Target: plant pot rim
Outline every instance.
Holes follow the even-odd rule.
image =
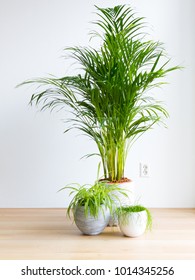
[[[124,211],[123,213],[123,210],[120,214],[120,215],[124,215],[125,213],[125,215],[132,214],[138,214],[144,212],[146,212],[146,210],[142,210],[138,211],[130,211],[126,212]]]
[[[108,211],[110,211],[108,207],[107,208],[105,204],[101,204],[100,208],[99,206],[98,209],[98,216],[101,213],[105,214]],[[75,217],[76,212],[78,211],[83,213],[84,215],[85,213],[85,206],[83,205],[77,205],[74,210],[73,212]],[[89,207],[88,205],[88,210],[89,210],[87,215],[85,215],[86,219],[89,217],[93,217],[95,220],[97,217],[90,213]]]
[[[79,205],[77,204],[74,209],[81,209],[79,208],[84,209],[85,209],[85,205]],[[99,208],[103,207],[107,209],[109,207],[105,207],[107,206],[103,203],[99,205],[101,205],[101,206],[97,208]],[[88,207],[89,209],[89,206]]]
[[[121,179],[117,181],[118,180],[110,181],[108,178],[100,179],[99,182],[104,182],[108,184],[115,184],[128,183],[132,182],[132,180],[126,177],[125,177],[121,178]]]

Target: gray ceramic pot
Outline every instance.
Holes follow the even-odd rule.
[[[75,223],[79,229],[83,234],[90,235],[97,235],[101,233],[107,225],[109,221],[110,217],[110,211],[103,206],[103,212],[100,210],[97,218],[95,218],[89,214],[88,215],[86,218],[84,211],[84,207],[77,207],[77,208],[74,215]]]

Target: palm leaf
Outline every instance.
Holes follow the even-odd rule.
[[[168,113],[165,109],[158,101],[154,99],[152,90],[156,87],[160,87],[165,83],[164,78],[168,73],[178,69],[178,66],[169,67],[170,59],[166,57],[165,51],[162,43],[145,39],[145,23],[143,17],[137,17],[129,6],[123,5],[119,5],[112,8],[101,8],[96,6],[98,19],[93,23],[100,29],[93,32],[93,36],[100,36],[102,42],[99,49],[78,46],[64,49],[79,65],[82,70],[81,74],[73,76],[66,76],[58,78],[54,77],[36,79],[27,81],[22,84],[27,84],[32,83],[37,85],[36,91],[32,96],[30,102],[32,104],[40,105],[42,110],[48,109],[53,110],[57,108],[72,112],[72,117],[65,121],[71,124],[65,131],[66,132],[73,128],[81,131],[95,142],[99,151],[102,161],[105,178],[112,180],[119,180],[124,174],[125,162],[127,155],[129,146],[144,133],[153,127],[154,124],[162,122],[164,118],[168,117]]]

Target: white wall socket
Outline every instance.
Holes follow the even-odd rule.
[[[144,163],[140,162],[140,177],[143,177],[148,178],[149,176],[149,167],[147,163]]]

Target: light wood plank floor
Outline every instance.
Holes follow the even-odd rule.
[[[125,259],[177,259],[195,260],[195,209],[151,209],[153,217],[153,230],[138,238],[129,238],[122,236],[118,228],[106,228],[102,234],[97,236],[83,236],[76,227],[67,217],[64,209],[0,209],[0,259],[16,259],[59,259],[69,260],[74,259],[80,260],[85,259],[110,259],[122,260]]]

